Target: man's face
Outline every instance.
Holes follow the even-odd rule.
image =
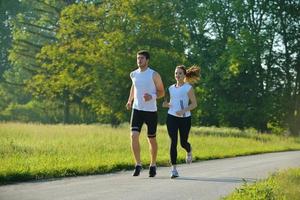
[[[143,68],[147,66],[148,66],[148,61],[144,55],[138,54],[137,57],[137,63],[138,67]]]

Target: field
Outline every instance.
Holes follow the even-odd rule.
[[[130,141],[129,124],[124,124],[117,128],[113,128],[108,125],[53,125],[10,123],[0,123],[0,184],[23,181],[59,177],[105,173],[115,171],[133,169],[133,159],[130,147]],[[236,129],[229,128],[201,127],[193,127],[191,132],[190,139],[193,149],[194,159],[198,161],[212,159],[269,152],[293,150],[300,150],[300,138],[296,138],[266,134],[261,134],[251,129],[243,131]],[[157,136],[159,148],[158,155],[158,166],[169,166],[169,140],[165,126],[159,126]],[[143,165],[149,165],[149,159],[148,144],[146,138],[145,127],[141,134],[141,156]],[[180,162],[184,162],[185,154],[184,150],[178,145],[178,154]]]

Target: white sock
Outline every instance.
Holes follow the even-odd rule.
[[[174,170],[176,170],[176,165],[172,165],[171,168],[172,172]]]

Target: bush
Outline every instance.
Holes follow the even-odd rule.
[[[296,168],[294,169],[290,169],[280,172],[274,174],[266,180],[262,181],[256,183],[251,185],[246,183],[241,187],[237,189],[232,194],[222,199],[227,200],[300,200],[300,168]]]
[[[31,101],[26,104],[16,104],[14,103],[9,105],[5,110],[0,113],[0,119],[4,121],[13,121],[28,122],[32,122],[36,121],[40,122],[44,122],[48,120],[46,116],[45,117],[44,112],[43,110],[37,102]]]
[[[283,198],[279,196],[278,195],[278,186],[276,182],[275,182],[273,178],[271,178],[265,181],[259,182],[255,184],[250,185],[246,183],[241,187],[237,189],[236,190],[235,192],[228,197],[223,199],[226,200],[283,200]]]
[[[288,130],[277,123],[275,122],[268,122],[267,125],[267,129],[270,130],[271,133],[278,135],[284,135],[287,131]]]

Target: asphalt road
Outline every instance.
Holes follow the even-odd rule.
[[[169,167],[158,167],[156,178],[148,178],[148,169],[144,169],[139,177],[131,177],[131,171],[102,175],[87,176],[23,183],[1,186],[0,189],[0,200],[216,200],[232,192],[237,187],[243,184],[244,180],[250,183],[266,177],[277,170],[292,167],[300,167],[300,151],[272,153],[240,157],[214,160],[198,162],[190,164],[179,165],[178,169],[180,177],[176,179],[169,179]]]

